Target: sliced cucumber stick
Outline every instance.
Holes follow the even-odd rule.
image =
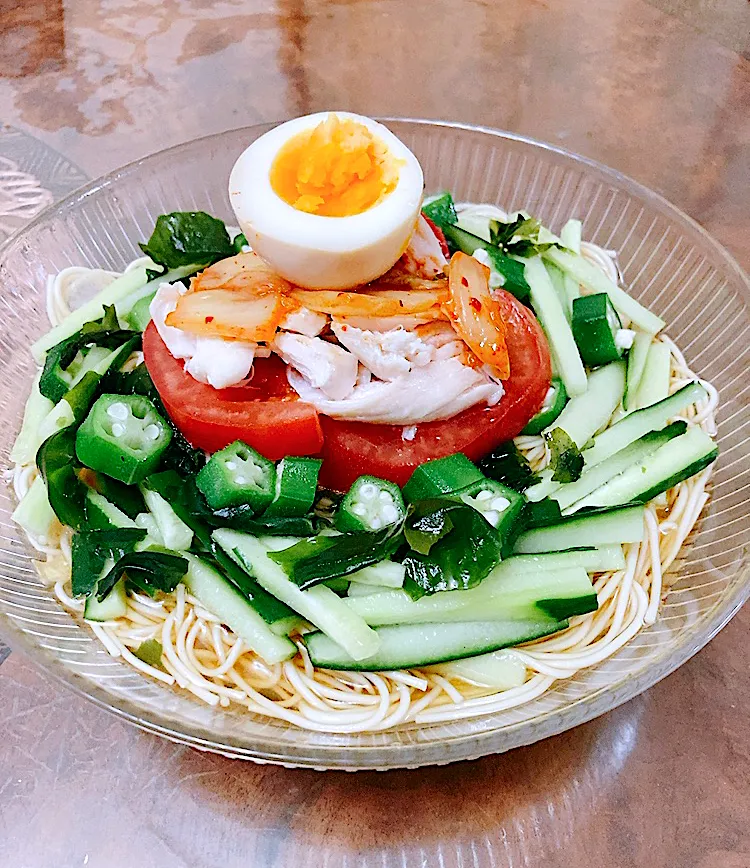
[[[236,588],[217,571],[195,556],[187,554],[189,566],[183,581],[186,587],[206,608],[220,619],[269,665],[289,659],[296,653],[296,646],[287,638],[275,634]]]
[[[588,506],[605,507],[633,501],[645,502],[702,470],[716,459],[719,450],[712,439],[698,427],[692,427],[680,436],[667,443],[594,491],[578,503],[579,508]]]
[[[609,279],[599,268],[582,257],[569,251],[551,247],[544,254],[544,258],[552,262],[593,293],[606,292],[618,312],[629,319],[634,326],[652,334],[659,332],[665,325],[664,321],[644,307]]]
[[[575,341],[562,304],[543,262],[540,257],[532,257],[525,264],[524,274],[530,289],[530,297],[535,311],[542,325],[550,344],[550,348],[556,362],[556,368],[570,397],[582,395],[587,389],[587,377]]]
[[[639,542],[644,539],[644,508],[640,506],[633,506],[602,513],[572,518],[555,525],[529,530],[522,534],[517,541],[515,549],[516,553],[552,552],[567,547],[576,547],[599,546]]]
[[[631,411],[635,409],[636,394],[642,379],[649,350],[653,339],[650,334],[638,331],[634,338],[633,344],[628,355],[627,365],[626,388],[623,400],[623,406],[626,411]]]
[[[97,601],[95,592],[89,595],[86,599],[84,610],[84,620],[99,622],[114,620],[123,617],[127,614],[127,599],[124,578],[118,581],[102,601]],[[108,569],[111,563],[104,569]]]
[[[58,520],[49,503],[45,481],[38,475],[12,514],[12,519],[30,535],[40,542],[50,537],[55,527],[59,525]]]
[[[615,409],[621,402],[625,386],[625,364],[621,362],[615,362],[590,372],[586,392],[571,399],[551,427],[561,427],[580,449],[599,431],[607,425]]]
[[[499,650],[477,656],[435,665],[429,669],[447,678],[463,680],[471,684],[501,690],[505,690],[523,685],[526,679],[527,672],[525,663],[521,660],[520,656],[511,650]]]
[[[661,342],[653,342],[649,348],[644,370],[635,396],[633,409],[640,409],[649,407],[665,399],[669,394],[671,367],[671,352],[668,346]]]
[[[313,665],[329,669],[371,671],[413,668],[477,655],[529,641],[565,628],[567,623],[548,618],[534,621],[452,623],[448,624],[414,624],[384,627],[375,631],[380,643],[378,652],[364,659],[356,660],[328,636],[320,632],[307,635],[305,640]]]
[[[10,454],[11,461],[21,464],[28,464],[34,461],[39,447],[43,441],[39,439],[39,429],[42,422],[49,414],[54,406],[53,402],[42,395],[39,389],[40,372],[35,377],[30,394],[25,406],[22,425]]]
[[[378,635],[329,588],[321,584],[304,591],[288,579],[282,568],[267,556],[267,550],[259,540],[249,535],[227,529],[218,529],[212,536],[219,546],[253,576],[262,587],[340,643],[354,659],[363,659],[376,652],[379,644]]]

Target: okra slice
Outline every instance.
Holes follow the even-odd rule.
[[[196,484],[205,497],[211,508],[215,510],[247,504],[257,513],[262,511],[273,501],[275,492],[275,467],[271,461],[243,442],[238,440],[213,455],[197,475]]]
[[[521,515],[524,507],[525,499],[521,494],[495,480],[484,479],[456,495],[458,499],[480,512],[489,524],[495,528],[502,542],[503,557],[509,553],[516,538],[522,529]]]
[[[265,511],[264,516],[293,517],[306,515],[313,506],[317,490],[317,482],[322,460],[305,457],[286,457],[280,461],[276,467],[274,498]]]
[[[156,470],[163,454],[172,439],[172,430],[148,398],[140,395],[122,395],[104,394],[95,402],[76,434],[75,450],[79,461],[88,468],[98,471],[127,484],[137,483]]]
[[[391,482],[372,476],[360,476],[352,485],[349,491],[341,503],[335,517],[335,524],[340,531],[365,531],[374,532],[403,520],[406,514],[403,497],[398,486]]]
[[[446,457],[429,461],[417,467],[403,489],[403,495],[408,504],[420,500],[448,496],[482,482],[485,478],[476,466],[461,452]]]

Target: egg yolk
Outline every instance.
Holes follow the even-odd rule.
[[[365,126],[352,120],[339,118],[333,114],[313,129],[302,132],[291,138],[279,151],[271,167],[270,182],[277,195],[298,210],[323,216],[342,217],[360,214],[384,199],[396,187],[400,161],[393,157],[384,144]]]

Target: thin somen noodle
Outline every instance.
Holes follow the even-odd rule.
[[[382,730],[408,722],[427,723],[455,720],[519,707],[548,691],[557,682],[606,660],[657,618],[659,605],[669,589],[670,571],[708,499],[707,486],[712,471],[709,467],[645,506],[645,536],[642,543],[625,545],[625,569],[595,574],[594,584],[600,608],[592,613],[571,618],[568,629],[509,651],[527,668],[524,684],[500,692],[426,669],[379,672],[334,672],[313,668],[303,642],[297,641],[299,653],[287,662],[268,666],[180,584],[173,593],[156,600],[137,591],[128,597],[126,616],[113,621],[88,624],[111,656],[166,685],[180,687],[211,706],[243,706],[249,711],[319,732],[348,733]],[[47,559],[38,561],[39,574],[74,618],[82,618],[84,603],[70,594],[71,529],[59,525],[51,538],[30,538],[31,545]],[[69,312],[68,300],[72,282],[86,278],[83,269],[65,269],[48,287],[47,309],[54,324]],[[713,436],[718,395],[711,384],[701,380],[709,398],[686,409],[681,417]],[[671,393],[698,378],[690,371],[680,351],[667,336],[659,337],[671,353]],[[542,436],[520,436],[515,443],[536,471],[545,468],[550,459]],[[584,242],[580,252],[616,282],[619,278],[613,253]],[[132,652],[148,639],[158,640],[163,648],[162,669],[147,664]],[[36,477],[34,465],[17,465],[13,477],[15,492],[20,500]],[[462,205],[457,210],[506,220],[508,215],[493,206]]]

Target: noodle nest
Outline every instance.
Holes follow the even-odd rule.
[[[180,584],[174,593],[157,600],[136,592],[129,597],[127,616],[112,622],[87,623],[110,655],[166,685],[182,688],[210,706],[237,706],[259,715],[276,718],[308,730],[331,733],[359,733],[385,730],[408,722],[427,723],[454,721],[519,707],[549,691],[556,682],[603,662],[657,619],[660,604],[669,589],[669,571],[693,529],[709,496],[707,487],[711,466],[647,504],[645,512],[645,537],[642,543],[624,545],[626,568],[593,576],[599,607],[596,612],[571,618],[567,630],[508,651],[526,666],[526,681],[520,686],[498,691],[426,669],[380,672],[335,672],[313,668],[302,642],[298,640],[299,653],[291,660],[269,667]],[[29,538],[31,545],[47,558],[36,561],[39,575],[70,613],[82,620],[84,603],[70,595],[71,529],[59,525],[52,539]],[[82,291],[81,282],[100,288],[114,273],[71,267],[48,282],[47,312],[54,325],[69,312],[68,300]],[[709,395],[705,401],[689,407],[680,417],[711,435],[716,433],[717,392],[709,382],[701,381]],[[674,343],[664,335],[657,339],[668,346],[671,354],[670,393],[697,379]],[[536,472],[547,465],[549,458],[542,436],[521,436],[514,441]],[[581,253],[617,282],[619,278],[614,253],[583,242]],[[155,639],[163,645],[162,669],[145,663],[132,652],[148,639]],[[25,494],[38,472],[33,465],[18,465],[13,472],[13,483],[18,499]],[[508,216],[494,206],[461,205],[458,210],[472,209],[476,215],[504,219]]]

